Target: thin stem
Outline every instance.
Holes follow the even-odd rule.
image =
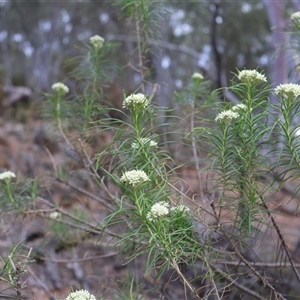
[[[70,142],[66,136],[64,132],[62,127],[61,116],[61,97],[60,92],[57,96],[56,101],[56,110],[57,124],[60,132],[63,138],[70,148],[73,148],[72,144]]]
[[[180,270],[180,269],[178,265],[174,259],[172,259],[171,262],[171,264],[174,269],[179,276],[182,281],[191,291],[196,297],[196,298],[201,299],[197,294],[196,290],[186,278],[182,273]]]
[[[203,188],[202,182],[200,174],[200,169],[198,159],[196,144],[196,140],[194,135],[193,133],[195,126],[194,121],[195,123],[195,99],[193,99],[192,105],[191,120],[190,127],[191,125],[192,139],[192,149],[195,162],[196,171],[199,187],[200,192],[200,196],[203,200],[204,199]]]
[[[265,300],[266,299],[255,292],[240,284],[228,274],[215,266],[216,265],[210,264],[210,268],[220,275],[227,281],[243,292],[244,292],[253,297],[256,299],[263,300]]]
[[[221,300],[219,296],[219,293],[216,285],[214,279],[214,274],[211,267],[210,266],[210,265],[205,256],[204,255],[202,259],[207,266],[210,278],[210,282],[211,281],[213,286],[216,293],[217,299],[220,300]]]
[[[6,191],[9,199],[12,204],[17,208],[15,204],[15,199],[14,199],[12,190],[11,185],[11,180],[10,178],[5,180],[6,182],[6,186],[7,190]]]
[[[139,69],[141,80],[141,89],[142,93],[145,93],[144,73],[143,67],[144,69],[143,62],[142,43],[142,35],[140,25],[139,14],[138,9],[138,5],[136,5],[137,11],[136,16],[136,20],[135,24],[136,28],[137,44],[138,55],[139,65]]]
[[[271,220],[272,224],[276,231],[280,240],[284,250],[287,256],[291,266],[299,282],[300,282],[300,277],[298,272],[294,264],[290,253],[288,249],[285,241],[277,224],[275,220],[262,197],[260,197],[262,204]]]
[[[222,224],[218,221],[218,225],[221,230],[223,235],[228,241],[232,247],[235,253],[245,265],[255,276],[261,280],[261,282],[273,292],[276,298],[274,299],[287,300],[277,291],[276,291],[274,287],[270,284],[268,280],[261,275],[254,267],[254,266],[249,263],[237,248],[236,243],[231,237],[229,237],[225,229]],[[216,212],[214,205],[212,201],[211,206],[217,218],[218,215]]]

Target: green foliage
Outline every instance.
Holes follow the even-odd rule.
[[[122,282],[120,282],[118,290],[115,292],[117,295],[118,296],[113,299],[115,300],[143,300],[144,298],[144,292],[143,294],[139,291],[140,287],[135,282],[135,278],[130,275],[131,274],[126,274],[126,277],[124,281]]]
[[[153,275],[158,283],[169,270],[173,271],[193,297],[207,299],[211,296],[220,299],[227,296],[248,299],[284,299],[284,293],[289,293],[280,281],[277,285],[278,273],[271,271],[268,258],[262,257],[264,270],[257,266],[253,253],[257,251],[256,237],[262,242],[261,234],[269,229],[278,235],[278,250],[274,256],[280,267],[286,267],[282,262],[289,261],[288,275],[299,284],[300,278],[289,249],[269,207],[269,200],[280,185],[293,179],[299,179],[300,128],[292,122],[299,117],[300,105],[300,86],[296,84],[282,84],[273,90],[265,75],[255,70],[238,70],[228,88],[240,102],[235,105],[228,103],[217,103],[217,92],[211,92],[210,83],[200,73],[195,73],[182,91],[176,94],[179,106],[187,112],[191,122],[178,135],[184,137],[183,143],[191,149],[193,165],[196,171],[201,197],[191,196],[176,173],[179,168],[172,152],[167,150],[168,134],[162,134],[161,127],[169,128],[170,124],[161,122],[160,117],[170,112],[151,103],[157,90],[155,85],[147,85],[149,76],[145,58],[150,48],[149,41],[156,33],[152,21],[161,17],[160,11],[154,10],[154,2],[143,0],[123,0],[117,2],[127,19],[133,21],[137,40],[136,50],[138,62],[134,67],[141,77],[140,87],[132,94],[123,96],[124,119],[117,122],[106,116],[106,109],[97,101],[103,97],[103,88],[117,68],[111,62],[109,55],[114,45],[107,43],[100,36],[94,36],[86,47],[87,55],[73,59],[72,64],[78,65],[71,75],[82,88],[71,92],[68,97],[69,88],[61,83],[53,84],[53,94],[45,94],[48,101],[47,110],[56,123],[65,145],[74,156],[81,154],[80,160],[88,172],[87,178],[95,189],[93,194],[67,182],[69,173],[56,169],[56,181],[67,184],[77,193],[81,193],[98,202],[106,213],[106,217],[97,223],[87,211],[66,209],[37,196],[37,185],[35,181],[23,186],[11,172],[1,174],[0,188],[1,210],[26,212],[28,202],[39,198],[42,204],[50,209],[42,211],[49,220],[50,228],[60,240],[69,245],[76,243],[91,234],[97,234],[100,242],[109,243],[127,258],[127,263],[145,257],[145,265],[142,271],[143,275]],[[21,256],[19,244],[11,252],[7,259],[3,259],[2,280],[12,288],[23,300],[16,276],[16,263]],[[90,140],[93,133],[110,132],[112,140],[95,154],[89,155],[83,143]],[[137,280],[133,275],[117,293],[118,299],[144,299]],[[208,170],[214,179],[214,186],[204,192],[201,174]],[[277,114],[272,114],[269,98],[270,93],[279,100],[274,107]],[[70,294],[68,299],[87,294],[94,299],[87,291],[79,291]],[[71,140],[70,135],[76,135],[79,139],[81,153]],[[273,175],[279,171],[281,182],[277,183]],[[243,278],[251,278],[251,290]],[[69,125],[75,122],[78,126],[70,132]],[[103,200],[97,194],[104,191],[107,198]],[[74,243],[73,233],[81,233]],[[20,266],[26,265],[27,259]]]
[[[0,281],[5,283],[8,289],[15,290],[17,295],[15,299],[21,300],[26,298],[23,292],[24,286],[22,283],[21,278],[26,272],[26,265],[33,262],[30,258],[31,249],[28,251],[21,246],[22,242],[17,245],[13,247],[7,257],[5,258],[0,257],[1,264],[0,273]],[[1,297],[5,298],[8,296],[0,292]]]
[[[15,180],[11,178],[5,178],[4,180],[0,180],[0,213],[11,212],[16,212],[21,213],[27,210],[29,205],[33,202],[37,195],[38,186],[36,180],[23,180],[19,178]]]
[[[239,200],[239,211],[240,221],[237,227],[242,229],[247,228],[248,232],[251,232],[252,225],[256,215],[260,216],[258,205],[259,198],[268,190],[261,186],[259,176],[264,176],[271,170],[271,162],[266,155],[270,143],[269,138],[271,135],[272,125],[269,125],[268,116],[269,107],[267,98],[270,91],[269,85],[258,82],[242,82],[233,85],[230,89],[236,93],[241,100],[240,104],[232,107],[228,112],[238,113],[238,117],[232,120],[224,118],[218,119],[220,130],[215,131],[214,128],[207,137],[214,145],[212,149],[211,154],[214,159],[212,165],[213,170],[217,172],[219,180],[218,185],[222,185],[223,195],[219,200],[222,206],[227,190],[235,194]],[[265,154],[261,155],[262,148],[265,150]]]

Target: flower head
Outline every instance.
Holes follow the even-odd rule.
[[[196,72],[192,75],[192,79],[195,79],[200,80],[204,79],[203,75],[200,73]]]
[[[53,220],[60,218],[62,216],[60,212],[54,211],[49,214],[49,218]]]
[[[244,104],[238,104],[232,107],[232,111],[241,111],[239,110],[245,111],[247,108],[248,107]]]
[[[144,108],[148,106],[149,102],[148,98],[143,94],[141,93],[137,93],[139,94],[133,94],[127,97],[123,102],[123,107],[129,109],[133,109],[137,107],[139,107]]]
[[[300,85],[291,83],[287,83],[289,84],[281,84],[276,87],[274,91],[276,95],[278,95],[284,97],[291,97],[289,96],[296,98],[300,96]]]
[[[105,41],[104,38],[103,38],[100,36],[98,35],[96,35],[90,38],[90,43],[92,46],[93,47],[96,49],[98,49],[102,48],[103,45]]]
[[[142,138],[137,141],[133,142],[131,146],[134,149],[138,149],[142,146],[146,145],[152,148],[158,147],[157,146],[157,142],[154,141],[148,138]]]
[[[78,290],[80,291],[73,292],[69,294],[69,296],[64,300],[96,300],[95,296],[89,293],[88,291],[84,290]]]
[[[52,89],[58,93],[61,93],[63,95],[69,92],[69,88],[64,84],[60,82],[59,82],[57,83],[56,83],[52,85]]]
[[[242,70],[241,72],[240,70],[237,77],[241,82],[250,84],[262,82],[267,82],[267,80],[266,76],[260,73],[256,70]]]
[[[239,114],[238,113],[231,110],[226,110],[228,111],[224,111],[218,114],[215,119],[216,123],[217,121],[222,122],[231,121],[238,118],[239,116]]]
[[[161,202],[156,203],[152,206],[150,211],[147,214],[147,218],[149,221],[153,221],[156,218],[168,215],[169,213],[169,203],[164,201],[159,201]]]
[[[6,171],[0,174],[0,180],[10,179],[11,178],[15,178],[16,176],[13,172],[9,171]]]
[[[187,213],[191,210],[190,209],[188,206],[181,204],[179,205],[178,205],[174,207],[173,206],[170,210],[174,212],[178,212]]]
[[[291,20],[294,21],[300,21],[300,11],[293,13],[290,17]]]
[[[120,179],[123,182],[128,183],[134,187],[141,183],[145,182],[150,180],[146,173],[144,171],[138,170],[132,170],[124,173]]]

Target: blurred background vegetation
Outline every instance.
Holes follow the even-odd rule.
[[[151,81],[160,83],[160,89],[156,101],[163,106],[172,107],[173,92],[182,88],[193,72],[203,72],[207,78],[212,80],[214,88],[227,86],[237,68],[258,68],[267,74],[275,84],[286,82],[289,76],[297,76],[296,72],[290,73],[296,64],[292,54],[286,50],[290,42],[287,34],[289,23],[289,16],[295,11],[300,10],[300,2],[295,0],[277,1],[256,0],[252,1],[215,1],[207,0],[189,1],[166,0],[164,1],[153,1],[153,6],[163,14],[163,18],[156,19],[157,34],[149,38],[150,51],[147,60],[151,73]],[[1,0],[0,5],[0,81],[2,85],[26,86],[37,92],[48,92],[54,82],[63,81],[71,88],[75,88],[75,82],[67,74],[78,66],[68,62],[72,58],[80,55],[84,44],[88,44],[90,37],[97,34],[104,37],[106,41],[116,41],[116,46],[110,55],[121,68],[110,75],[107,92],[112,102],[120,100],[114,98],[122,97],[122,91],[133,91],[138,88],[140,81],[139,75],[132,66],[136,65],[137,55],[135,51],[137,41],[134,34],[134,22],[125,21],[119,6],[115,5],[119,0],[95,1],[33,1]],[[234,96],[226,92],[224,95],[227,100],[235,101]]]

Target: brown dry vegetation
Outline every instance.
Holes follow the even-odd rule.
[[[53,210],[53,205],[57,205],[67,213],[72,212],[86,214],[94,227],[108,214],[104,204],[109,199],[106,192],[91,182],[85,167],[88,161],[79,157],[78,153],[85,157],[84,150],[90,158],[112,140],[109,133],[95,132],[91,140],[83,146],[74,138],[76,153],[66,148],[54,125],[41,119],[39,111],[28,107],[26,112],[16,110],[4,115],[0,121],[0,171],[10,170],[18,174],[18,178],[37,178],[41,188],[41,196],[30,206],[25,214],[16,216],[12,213],[1,214],[0,255],[5,258],[10,248],[21,242],[25,251],[31,248],[34,261],[27,266],[27,274],[22,276],[22,282],[26,283],[23,291],[27,298],[39,300],[62,299],[68,295],[71,289],[85,289],[108,300],[115,298],[119,290],[126,291],[133,275],[140,280],[140,292],[146,295],[144,299],[193,299],[175,275],[171,272],[164,275],[158,285],[150,273],[143,279],[145,260],[144,256],[127,264],[126,254],[118,253],[111,244],[108,235],[99,241],[99,234],[75,229],[70,230],[65,226],[55,226],[49,215]],[[296,182],[294,186],[285,186],[279,191],[271,195],[269,205],[276,213],[275,218],[294,258],[300,260],[299,242],[300,220],[298,216],[299,208],[299,197],[291,198],[291,193],[296,187]],[[203,193],[202,197],[196,172],[193,167],[182,167],[176,170],[178,187],[190,198],[190,206],[198,211],[200,204],[209,211],[210,172],[201,174]],[[259,237],[260,242],[254,246],[254,251],[271,263],[276,252],[277,236],[273,230],[267,233],[263,225]],[[64,182],[59,182],[55,176],[60,168],[69,170],[69,175]],[[0,289],[2,294],[15,295],[13,290],[5,290],[6,286],[1,282]],[[199,212],[202,218],[209,224],[210,218],[208,214]],[[204,284],[200,281],[193,283],[199,287],[200,295]],[[223,210],[224,220],[230,216],[230,210]],[[98,196],[98,201],[90,198],[88,193]],[[8,118],[7,115],[19,115],[23,118]],[[270,220],[266,218],[265,223],[269,224]],[[185,275],[189,277],[189,269]],[[116,232],[122,229],[116,227]],[[7,299],[4,295],[0,299]]]

